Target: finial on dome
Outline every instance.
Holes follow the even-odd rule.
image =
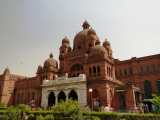
[[[67,38],[66,35],[65,38]]]
[[[51,51],[50,58],[53,58],[53,55]]]
[[[92,29],[92,25],[91,28],[89,29]]]
[[[9,71],[9,70],[8,66],[5,70],[8,71]]]
[[[105,41],[107,41],[107,38],[105,38]]]

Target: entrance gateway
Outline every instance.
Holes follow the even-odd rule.
[[[63,100],[67,100],[72,97],[73,100],[77,100],[79,104],[80,105],[84,108],[87,104],[87,100],[86,89],[87,91],[86,82],[86,75],[82,74],[79,75],[79,77],[76,77],[68,78],[68,74],[66,73],[67,74],[63,77],[58,77],[56,74],[56,80],[43,80],[42,89],[42,98],[41,107],[44,107],[45,110],[47,107],[48,106],[53,106],[53,104],[57,104],[61,99]]]

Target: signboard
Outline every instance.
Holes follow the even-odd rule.
[[[99,108],[99,98],[93,98],[93,108]]]

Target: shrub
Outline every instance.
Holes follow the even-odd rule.
[[[6,104],[5,102],[1,103],[0,104],[0,108],[5,108]]]

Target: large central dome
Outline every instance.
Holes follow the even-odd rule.
[[[81,44],[85,44],[86,39],[87,35],[89,29],[85,29],[81,31],[75,36],[73,43],[74,46]]]

